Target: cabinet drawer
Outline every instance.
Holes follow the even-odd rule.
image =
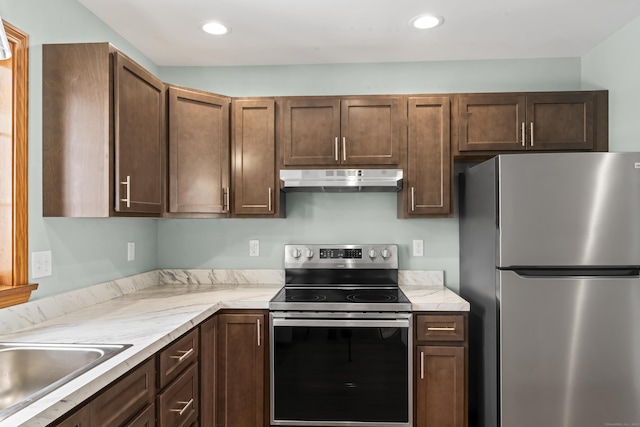
[[[464,316],[460,315],[418,315],[416,318],[417,342],[426,341],[464,341],[465,337],[464,324]]]
[[[158,427],[175,427],[190,426],[197,421],[199,405],[198,384],[198,364],[194,363],[185,371],[163,392],[157,397],[158,417]]]
[[[155,418],[155,404],[151,404],[145,408],[142,412],[131,421],[125,425],[127,427],[156,427]]]
[[[194,330],[176,341],[160,352],[158,357],[159,361],[159,388],[162,389],[181,373],[184,369],[192,363],[197,361],[199,349],[198,344],[198,330],[196,327]]]

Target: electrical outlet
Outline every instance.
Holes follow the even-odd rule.
[[[416,257],[423,257],[424,255],[424,241],[420,239],[415,239],[417,240],[413,240],[413,256]]]
[[[135,259],[135,242],[128,242],[127,245],[127,261],[134,261]]]
[[[52,275],[52,256],[51,251],[43,251],[39,252],[32,252],[32,278],[38,278],[47,277]]]
[[[259,240],[249,240],[249,256],[259,256]]]

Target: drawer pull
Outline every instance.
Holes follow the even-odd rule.
[[[182,409],[170,409],[171,412],[178,412],[181,417],[184,413],[188,408],[188,407],[192,405],[194,401],[193,397],[192,399],[191,399],[187,402],[182,401],[176,402],[179,404],[184,405]]]
[[[430,331],[446,331],[451,332],[455,331],[456,328],[454,327],[428,327],[427,330]]]
[[[420,352],[420,378],[423,379],[424,379],[424,352]]]
[[[179,364],[180,363],[182,362],[192,354],[194,353],[194,349],[192,348],[187,351],[178,351],[178,353],[183,353],[180,355],[174,355],[169,357],[172,359],[177,359]]]

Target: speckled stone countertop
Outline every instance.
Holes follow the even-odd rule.
[[[99,344],[132,344],[127,349],[12,415],[0,421],[0,426],[45,426],[63,415],[197,325],[221,309],[267,309],[269,301],[282,286],[278,270],[237,274],[199,270],[158,270],[152,272],[29,303],[0,311],[0,342],[86,343]],[[441,284],[441,273],[425,272],[426,276],[415,273],[405,277],[402,289],[411,301],[414,311],[469,311],[469,304],[464,300]],[[227,280],[233,284],[219,284],[217,280]],[[427,285],[418,283],[428,275]]]

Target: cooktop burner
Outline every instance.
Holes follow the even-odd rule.
[[[410,302],[399,288],[364,288],[355,289],[333,288],[294,288],[284,287],[270,302],[270,309],[275,310],[318,311],[411,311]]]

